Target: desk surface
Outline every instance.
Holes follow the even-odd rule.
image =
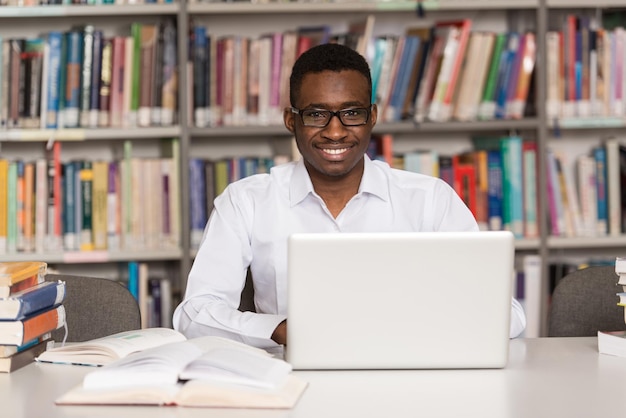
[[[623,416],[621,404],[626,386],[626,359],[598,354],[596,338],[542,338],[511,340],[509,365],[503,370],[426,370],[404,371],[341,371],[295,372],[311,383],[293,410],[213,410],[173,407],[131,407],[55,406],[54,400],[79,382],[90,368],[75,366],[47,364],[32,364],[11,374],[0,374],[0,416],[13,418],[56,417],[147,417],[151,418],[172,417],[238,417],[255,418],[286,417],[295,418],[360,417],[457,417],[461,416],[492,417],[602,417]]]

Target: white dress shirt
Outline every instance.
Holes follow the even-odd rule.
[[[478,231],[476,220],[464,203],[447,183],[438,178],[391,168],[385,163],[371,160],[366,156],[363,176],[358,192],[348,203],[337,218],[333,217],[320,197],[315,192],[302,160],[274,167],[269,174],[254,175],[230,184],[222,194],[215,199],[213,211],[205,229],[203,238],[188,278],[185,298],[175,311],[173,319],[174,327],[190,338],[206,335],[220,335],[263,348],[277,347],[271,336],[276,327],[286,318],[287,248],[287,236],[297,232],[398,232],[421,231]],[[256,313],[238,311],[241,294],[249,265],[254,281]],[[517,337],[525,327],[525,316],[521,305],[513,298],[511,322],[511,337]]]

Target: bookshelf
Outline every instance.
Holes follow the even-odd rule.
[[[53,30],[66,30],[77,24],[91,23],[102,28],[108,36],[128,32],[128,26],[135,21],[150,23],[165,18],[175,19],[177,27],[178,63],[185,63],[189,55],[188,33],[194,24],[205,26],[214,36],[235,35],[254,37],[276,30],[290,30],[301,26],[327,23],[335,31],[343,31],[349,21],[371,14],[377,16],[373,36],[389,33],[400,34],[408,27],[429,25],[437,21],[468,17],[474,21],[472,30],[493,30],[499,32],[528,29],[537,33],[537,61],[535,73],[535,96],[536,116],[521,119],[439,123],[426,121],[419,124],[409,121],[379,123],[374,132],[394,134],[394,146],[401,152],[430,147],[447,152],[461,152],[471,146],[469,136],[518,134],[537,143],[538,158],[543,158],[549,145],[555,141],[571,144],[586,141],[575,136],[593,137],[595,142],[610,134],[620,137],[626,130],[626,119],[613,117],[582,120],[578,117],[560,121],[556,127],[546,116],[546,46],[541,42],[555,17],[571,10],[598,13],[601,8],[622,7],[621,0],[586,1],[546,0],[455,0],[423,1],[420,17],[414,1],[394,1],[384,2],[277,2],[259,3],[237,2],[180,2],[160,4],[13,6],[0,6],[1,36],[29,36]],[[282,125],[197,127],[193,122],[193,111],[187,97],[191,81],[183,65],[179,64],[178,119],[173,126],[132,128],[115,127],[97,128],[66,128],[57,130],[21,129],[0,130],[0,156],[11,158],[24,155],[33,158],[44,154],[43,147],[51,141],[61,141],[65,158],[102,154],[113,158],[120,153],[124,143],[130,141],[140,156],[157,156],[161,139],[179,138],[179,167],[187,167],[191,158],[221,158],[253,155],[266,157],[290,152],[291,138]],[[191,245],[191,225],[189,216],[181,215],[180,220],[180,244],[172,249],[78,253],[69,252],[0,254],[0,260],[25,260],[42,259],[65,270],[98,268],[103,276],[116,276],[120,264],[130,261],[146,262],[171,273],[175,291],[182,292],[195,252]],[[527,254],[540,256],[542,296],[539,302],[541,329],[545,332],[549,290],[549,261],[562,256],[592,254],[613,256],[626,244],[625,236],[573,238],[551,236],[547,216],[539,216],[539,236],[517,240],[516,249],[520,259]],[[179,173],[180,214],[190,213],[189,171],[182,168]],[[547,174],[544,164],[539,164],[537,172],[538,187],[538,213],[548,213],[546,184]],[[177,265],[172,275],[171,264]]]

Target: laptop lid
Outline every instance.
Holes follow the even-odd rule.
[[[285,358],[297,370],[342,369],[396,369],[501,368],[506,365],[508,354],[512,288],[514,269],[514,237],[509,231],[482,232],[382,233],[305,233],[292,235],[288,242],[288,328]]]

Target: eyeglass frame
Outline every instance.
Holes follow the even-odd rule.
[[[346,127],[350,127],[361,126],[366,125],[370,119],[371,114],[374,104],[370,104],[369,108],[365,107],[347,108],[334,111],[326,109],[299,109],[292,106],[290,109],[293,114],[298,114],[302,123],[304,127],[320,128],[324,128],[328,126],[333,117],[337,117],[342,125]],[[312,125],[307,125],[304,121],[303,116],[301,112],[308,110],[323,112],[328,112],[330,117],[327,120],[326,124],[322,126]],[[342,111],[343,112],[349,111],[352,110],[366,110],[367,116],[363,123],[355,124],[345,124],[340,115]]]

